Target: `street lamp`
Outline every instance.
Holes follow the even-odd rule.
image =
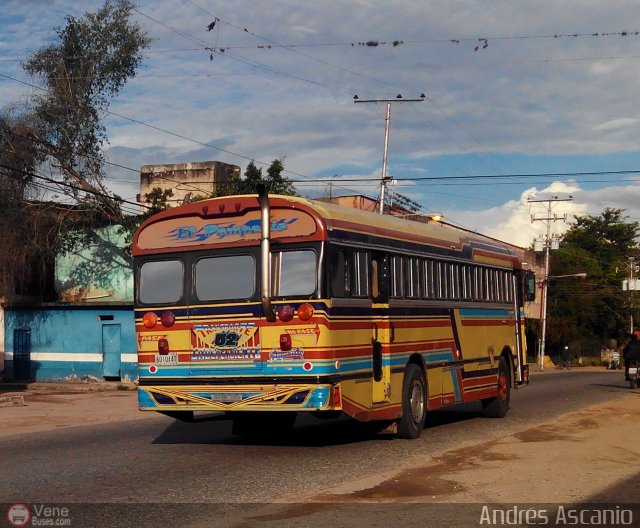
[[[545,278],[543,282],[542,316],[542,327],[539,348],[539,367],[542,372],[544,369],[544,354],[545,350],[546,328],[547,297],[548,283],[549,279],[573,277],[578,278],[586,278],[588,273],[580,272],[580,273],[560,275],[548,275],[545,273]],[[544,272],[548,272],[548,268],[547,266]]]

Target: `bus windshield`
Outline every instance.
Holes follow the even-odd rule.
[[[152,261],[145,262],[140,266],[139,279],[140,284],[139,289],[138,298],[141,303],[148,304],[170,304],[178,302],[183,296],[184,274],[184,269],[183,262],[177,258],[172,260]]]
[[[192,276],[194,281],[193,292],[195,302],[215,302],[235,300],[251,300],[257,297],[257,259],[253,253],[245,254],[215,256],[207,255],[195,260],[193,272],[186,270],[182,259],[147,261],[140,265],[138,301],[144,304],[175,304],[183,299],[183,286],[187,277]],[[286,251],[275,251],[271,253],[272,295],[276,297],[309,297],[317,291],[317,254],[312,248]]]
[[[198,260],[195,267],[195,289],[196,297],[201,301],[209,301],[247,299],[254,297],[255,289],[256,263],[253,255],[233,255],[231,256],[208,257]]]
[[[317,274],[316,253],[312,250],[303,250],[272,252],[272,295],[278,297],[301,296],[308,296],[313,294],[316,289],[316,278]]]

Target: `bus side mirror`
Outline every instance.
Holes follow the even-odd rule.
[[[536,282],[534,273],[530,271],[526,271],[524,279],[524,300],[527,302],[533,302],[536,297]]]

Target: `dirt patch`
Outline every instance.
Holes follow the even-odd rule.
[[[25,398],[25,402],[27,405],[31,403],[45,403],[64,404],[68,405],[74,403],[70,400],[64,398],[58,393],[55,395],[43,393],[44,394],[28,394]]]
[[[138,410],[137,395],[135,391],[76,392],[70,391],[59,391],[53,392],[40,391],[24,393],[25,406],[16,407],[6,407],[0,408],[0,437],[44,431],[62,427],[69,427],[128,420],[148,419],[157,413],[143,413]]]
[[[495,502],[496,497],[508,496],[510,501],[527,503],[538,502],[555,503],[562,501],[581,500],[598,494],[608,487],[637,475],[640,452],[640,420],[629,418],[639,415],[637,393],[619,401],[591,407],[585,410],[560,416],[554,423],[542,424],[491,442],[485,442],[439,453],[428,458],[417,467],[407,468],[396,473],[373,476],[339,486],[337,490],[312,496],[306,499],[311,502],[488,502]],[[637,502],[637,490],[630,486],[616,501]]]
[[[557,428],[546,425],[537,427],[533,428],[515,434],[514,437],[523,442],[547,442],[563,440],[571,440],[571,434],[560,432]]]

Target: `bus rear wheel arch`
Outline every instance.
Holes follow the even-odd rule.
[[[482,405],[485,416],[492,418],[502,418],[507,414],[510,404],[511,382],[511,371],[508,360],[502,355],[498,361],[497,391],[498,393],[496,397],[481,400]]]
[[[416,363],[408,363],[405,370],[402,391],[402,415],[398,423],[397,432],[397,436],[401,438],[414,439],[419,437],[424,427],[427,409],[428,394],[426,380],[422,370]]]

